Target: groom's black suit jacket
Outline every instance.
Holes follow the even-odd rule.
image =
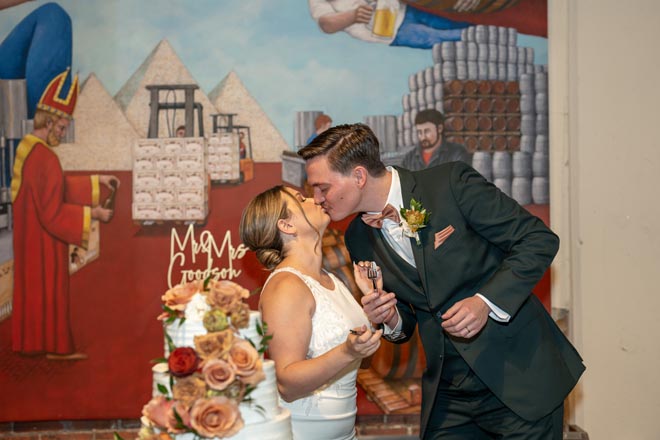
[[[405,338],[395,342],[406,342],[418,324],[427,360],[427,367],[422,380],[423,387],[421,434],[423,438],[441,376],[452,382],[456,371],[443,371],[444,343],[441,314],[458,301],[480,293],[511,316],[509,323],[500,323],[489,317],[481,333],[470,339],[450,338],[456,349],[474,372],[504,404],[524,419],[535,420],[547,415],[561,404],[584,370],[581,358],[531,291],[549,266],[558,249],[559,239],[545,225],[463,162],[453,162],[415,172],[397,168],[400,178],[404,206],[409,208],[411,197],[421,202],[430,214],[428,225],[420,231],[421,245],[411,240],[417,270],[399,257],[384,240],[379,230],[369,227],[357,216],[347,228],[345,240],[353,261],[375,261],[383,270],[384,291],[396,292]],[[452,225],[455,231],[436,249],[434,234]]]

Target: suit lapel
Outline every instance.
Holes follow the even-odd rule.
[[[403,202],[405,207],[409,207],[411,199],[414,198],[418,201],[423,202],[422,194],[420,194],[421,188],[417,188],[413,173],[407,170],[396,167],[400,180]],[[428,292],[426,273],[426,268],[424,256],[424,247],[427,245],[426,232],[425,228],[419,230],[419,234],[421,241],[420,245],[417,244],[414,238],[410,238],[415,264],[421,280],[424,291]]]

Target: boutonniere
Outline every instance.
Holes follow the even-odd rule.
[[[410,204],[410,208],[400,208],[401,224],[404,234],[409,237],[415,238],[417,245],[421,245],[418,230],[424,228],[428,223],[430,213],[422,205],[422,203],[412,198]]]

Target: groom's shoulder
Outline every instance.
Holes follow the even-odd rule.
[[[346,240],[354,238],[359,236],[365,232],[366,226],[361,219],[361,213],[358,213],[351,221],[346,229],[345,234],[345,238]]]

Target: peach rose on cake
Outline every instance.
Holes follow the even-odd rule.
[[[232,366],[226,361],[219,359],[205,361],[202,371],[204,377],[209,388],[219,391],[225,390],[229,384],[231,384],[235,379],[235,372]]]
[[[169,413],[175,401],[167,400],[163,395],[159,395],[152,398],[142,409],[142,415],[148,419],[151,424],[163,429],[165,429],[168,423]]]
[[[186,377],[177,379],[173,387],[172,392],[174,399],[181,401],[186,408],[190,408],[195,400],[202,398],[206,392],[206,384],[204,380],[196,374]]]
[[[177,433],[185,432],[190,423],[188,409],[180,402],[172,400],[168,400],[165,396],[160,395],[155,397],[143,407],[142,414],[149,422],[150,425],[170,432]],[[184,426],[181,426],[175,415],[175,411],[179,416]]]
[[[230,313],[232,312],[243,303],[243,300],[249,297],[249,291],[236,283],[226,280],[219,281],[211,280],[208,285],[209,290],[206,295],[207,302],[211,307],[220,309]]]
[[[205,360],[220,358],[229,350],[232,345],[234,338],[234,332],[229,328],[219,332],[209,333],[205,335],[200,335],[193,338],[196,351],[201,358]]]
[[[166,427],[167,431],[174,433],[182,433],[187,431],[190,424],[190,414],[188,410],[185,406],[182,401],[173,401],[175,402],[170,411],[168,420],[168,424]],[[176,416],[177,414],[181,420],[181,424]]]
[[[200,436],[207,437],[230,437],[239,432],[243,428],[244,424],[237,404],[226,397],[222,396],[206,399],[201,399],[195,402],[191,410],[191,426]]]
[[[241,381],[249,385],[255,386],[265,378],[262,366],[262,361],[260,355],[254,347],[247,341],[243,339],[237,338],[230,349],[228,358],[229,362],[235,369],[236,375],[240,377]]]
[[[190,301],[193,296],[203,288],[202,282],[198,281],[191,282],[177,285],[167,291],[161,298],[165,306],[176,312],[180,315],[182,315],[186,306]],[[166,312],[158,317],[158,319],[165,319],[168,315]]]

